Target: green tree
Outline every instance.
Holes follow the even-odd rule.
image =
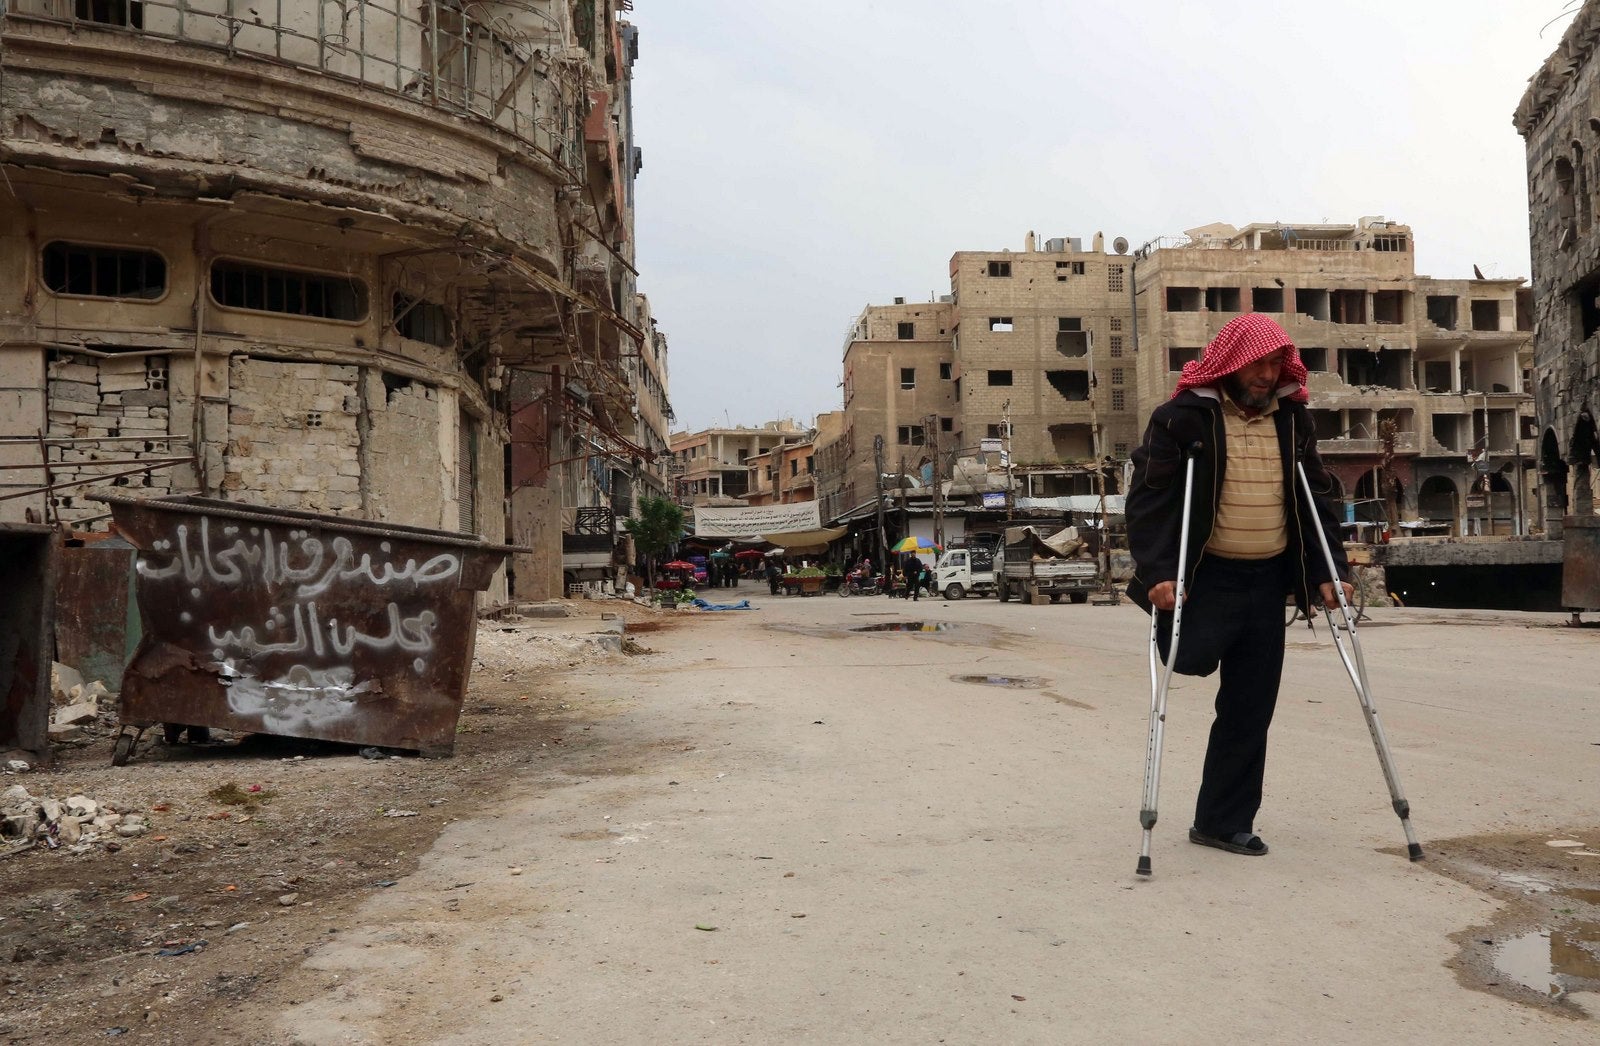
[[[623,527],[632,536],[639,551],[646,558],[647,587],[654,588],[654,567],[656,557],[680,539],[684,520],[682,509],[666,498],[644,496],[639,499],[637,515],[623,520]]]

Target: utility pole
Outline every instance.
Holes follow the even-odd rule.
[[[933,531],[933,540],[936,546],[944,546],[943,523],[942,476],[938,423],[938,415],[930,415],[924,420],[932,450],[932,475],[934,520]]]
[[[1088,370],[1088,394],[1090,414],[1092,453],[1095,461],[1095,472],[1099,505],[1099,527],[1096,549],[1105,592],[1112,592],[1110,564],[1109,531],[1107,513],[1102,432],[1097,413],[1097,391],[1098,383],[1094,353],[1094,332],[1086,331]]]
[[[877,504],[876,511],[878,535],[879,564],[882,569],[887,569],[887,549],[883,484],[884,456],[885,438],[880,434],[874,437],[875,483]]]
[[[1014,518],[1015,501],[1013,487],[1013,471],[1011,445],[1010,401],[1008,398],[1003,405],[1002,435],[1003,447],[1002,451],[1006,472],[1006,517],[1009,524]]]

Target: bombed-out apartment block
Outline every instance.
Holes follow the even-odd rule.
[[[627,0],[531,0],[505,4],[423,0],[247,5],[225,0],[12,0],[0,17],[0,436],[0,481],[0,517],[99,527],[104,508],[84,495],[101,486],[134,493],[196,492],[239,501],[522,539],[540,550],[515,562],[516,596],[547,596],[559,589],[563,510],[603,504],[658,460],[667,406],[664,339],[647,323],[632,264],[632,189],[639,162],[632,140],[629,75],[638,37],[617,15]],[[488,598],[509,595],[502,577]]]
[[[1600,42],[1600,4],[1590,0],[1578,9],[1555,51],[1533,77],[1514,114],[1514,124],[1525,140],[1537,340],[1534,388],[1541,429],[1539,455],[1553,520],[1566,511],[1583,516],[1593,515],[1592,475],[1600,449],[1595,419],[1600,407],[1600,229],[1595,221],[1600,198],[1600,68],[1595,51]]]
[[[884,474],[900,485],[934,478],[955,481],[948,492],[957,497],[980,494],[992,485],[972,477],[1001,467],[998,446],[1007,453],[1018,496],[1052,497],[1098,493],[1097,461],[1127,457],[1139,431],[1130,322],[1129,258],[1105,251],[1099,234],[1088,251],[1077,238],[1038,239],[1030,231],[1020,251],[961,251],[950,258],[951,293],[935,302],[870,306],[855,319],[847,336],[843,364],[843,428],[838,440],[818,444],[818,486],[824,519],[858,518],[877,498],[875,442],[882,439]],[[1117,469],[1106,468],[1107,492],[1117,493]]]
[[[818,485],[817,448],[836,439],[842,433],[844,420],[843,411],[819,413],[814,427],[801,438],[793,442],[785,441],[770,450],[746,458],[749,475],[748,488],[742,499],[750,506],[821,501]]]
[[[676,501],[686,509],[699,505],[729,503],[746,498],[750,490],[750,461],[784,444],[797,444],[810,439],[810,430],[789,419],[768,422],[756,427],[735,426],[675,433],[670,437],[671,470]]]
[[[907,304],[902,298],[891,305],[866,307],[853,321],[846,335],[842,363],[843,408],[833,434],[819,435],[815,452],[819,507],[823,520],[835,519],[864,503],[876,504],[879,461],[875,440],[880,437],[883,474],[917,473],[941,449],[947,452],[958,447],[956,385],[952,343],[956,312],[949,301]]]
[[[1192,230],[1179,240],[1155,240],[1136,251],[1132,263],[1138,306],[1137,386],[1144,411],[1172,394],[1184,362],[1195,359],[1224,324],[1243,312],[1263,312],[1282,324],[1296,343],[1310,373],[1311,404],[1323,455],[1339,481],[1348,521],[1431,525],[1430,531],[1460,534],[1515,534],[1542,524],[1534,455],[1536,429],[1529,378],[1533,363],[1531,290],[1515,279],[1444,280],[1415,275],[1412,229],[1374,217],[1351,225],[1219,224]]]

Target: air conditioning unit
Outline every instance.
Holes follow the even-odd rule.
[[[938,301],[942,303],[954,303],[954,296],[949,294],[939,295]]]
[[[1066,238],[1057,238],[1050,238],[1045,241],[1045,251],[1049,253],[1061,253],[1066,251]]]

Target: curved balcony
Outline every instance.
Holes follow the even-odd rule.
[[[30,32],[46,38],[55,27],[67,27],[72,41],[119,48],[149,58],[152,39],[201,48],[235,59],[256,59],[361,85],[505,132],[574,171],[583,169],[582,139],[575,109],[544,86],[564,66],[575,84],[588,55],[563,45],[562,26],[537,2],[468,3],[456,0],[114,0],[14,0],[0,21],[7,36]]]

